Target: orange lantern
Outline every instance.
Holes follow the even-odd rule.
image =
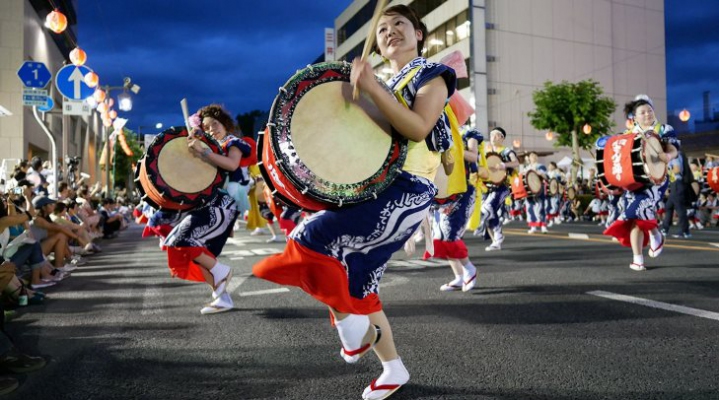
[[[92,88],[97,86],[99,82],[99,78],[97,74],[91,71],[87,73],[84,77],[84,81],[88,87]]]
[[[103,124],[105,127],[109,127],[112,126],[112,120],[108,118],[109,119],[103,119]]]
[[[553,139],[553,132],[549,131],[548,131],[545,135],[546,140],[548,141],[552,141]]]
[[[49,13],[46,17],[45,26],[57,34],[62,33],[66,29],[67,25],[67,17],[57,9]]]
[[[111,119],[113,119],[117,118],[117,111],[116,111],[113,109],[109,111],[108,114]]]
[[[515,139],[514,141],[513,139],[513,147],[515,148],[519,148],[521,145],[521,141],[519,139]]]
[[[95,90],[93,94],[93,98],[99,103],[105,102],[104,101],[106,97],[106,92],[103,90],[98,88],[98,89]]]
[[[679,114],[679,118],[682,122],[686,122],[690,119],[691,115],[689,111],[687,109],[683,109]]]
[[[69,57],[74,66],[81,66],[85,64],[87,57],[87,56],[86,52],[78,47],[77,47],[71,51],[69,55]]]
[[[97,109],[101,114],[103,114],[107,113],[108,109],[108,107],[106,103],[102,102],[98,104]]]
[[[134,154],[129,146],[126,141],[126,138],[124,134],[124,131],[120,131],[119,136],[119,141],[121,146],[123,150],[127,156],[133,156]]]
[[[592,129],[591,125],[587,123],[583,127],[583,132],[588,135],[591,134],[592,130]]]

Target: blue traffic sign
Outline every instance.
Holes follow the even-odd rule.
[[[38,107],[38,111],[44,112],[48,112],[52,110],[54,106],[54,102],[52,98],[48,96],[46,99],[47,99],[47,101],[46,106],[42,106]]]
[[[56,74],[55,83],[57,88],[63,96],[69,99],[76,100],[82,100],[88,98],[93,94],[95,89],[91,88],[84,83],[84,76],[90,72],[92,72],[92,70],[85,66],[81,66],[67,65],[60,69]]]
[[[52,77],[50,72],[44,63],[31,61],[25,61],[19,69],[17,74],[23,83],[24,86],[32,88],[43,88],[48,84]]]

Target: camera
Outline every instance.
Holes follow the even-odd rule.
[[[20,186],[16,186],[18,187],[13,188],[12,193],[16,195],[22,195],[24,192],[24,188]]]
[[[74,157],[70,157],[67,162],[68,166],[78,166],[80,162],[81,158],[82,157],[75,156]]]

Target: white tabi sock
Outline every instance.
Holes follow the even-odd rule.
[[[221,280],[225,278],[231,269],[231,267],[221,263],[218,260],[214,267],[209,271],[213,276],[214,282],[215,287]]]
[[[633,263],[636,264],[640,265],[644,265],[643,256],[644,255],[633,255]]]
[[[462,278],[465,284],[476,275],[476,267],[470,262],[469,262],[461,268],[463,268],[463,274]]]
[[[650,245],[652,249],[653,248],[656,249],[661,242],[662,238],[662,237],[661,233],[657,230],[656,229],[649,232]]]
[[[369,317],[365,315],[350,314],[342,320],[335,319],[335,323],[343,348],[347,351],[351,351],[356,350],[362,346],[362,341],[369,328],[370,322]]]
[[[379,387],[385,385],[397,385],[401,386],[407,383],[410,377],[409,373],[403,364],[400,358],[399,358],[386,362],[382,362],[383,372],[376,380],[374,384],[375,387]],[[363,393],[363,399],[381,399],[385,397],[391,389],[378,389],[372,390],[371,386],[368,386]]]

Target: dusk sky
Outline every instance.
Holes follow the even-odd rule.
[[[140,93],[133,96],[133,111],[119,115],[129,119],[127,127],[136,131],[141,125],[143,133],[155,132],[154,125],[159,122],[167,126],[181,124],[180,99],[187,97],[191,112],[204,105],[214,102],[222,103],[233,115],[258,109],[268,111],[279,87],[297,70],[312,62],[323,53],[323,28],[333,26],[334,19],[350,4],[352,0],[324,0],[302,1],[278,0],[250,1],[192,1],[182,0],[161,2],[144,0],[101,1],[80,0],[78,8],[78,43],[88,54],[87,65],[98,73],[102,85],[120,86],[127,75],[142,88]],[[719,1],[667,0],[665,4],[668,112],[677,112],[688,107],[693,120],[702,119],[702,92],[711,90],[713,108],[719,109],[719,30],[715,27],[719,18]]]

